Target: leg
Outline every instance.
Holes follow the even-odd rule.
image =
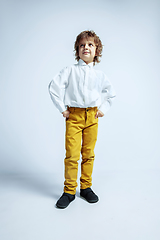
[[[67,120],[66,121],[66,143],[65,141],[66,149],[66,157],[64,161],[65,163],[65,173],[64,192],[66,193],[73,194],[73,196],[76,192],[77,183],[78,163],[79,158],[80,160],[81,143],[82,135],[82,130],[80,126],[79,121],[78,115],[74,112],[75,113],[70,113],[69,119]]]
[[[92,186],[92,175],[94,159],[95,156],[94,151],[95,146],[97,138],[98,128],[98,119],[95,119],[95,117],[96,111],[92,110],[91,111],[86,114],[88,114],[87,119],[87,127],[83,129],[82,136],[82,147],[81,151],[82,155],[81,172],[81,176],[80,181],[81,185],[81,189],[85,189]]]

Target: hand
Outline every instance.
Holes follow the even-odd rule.
[[[65,110],[67,111],[62,112],[63,116],[64,117],[69,118],[70,111],[69,110]]]
[[[95,119],[99,117],[103,117],[104,115],[102,111],[98,110],[95,116]]]

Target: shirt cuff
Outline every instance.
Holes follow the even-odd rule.
[[[67,110],[67,106],[65,106],[61,108],[60,111],[62,113]]]
[[[99,107],[99,109],[102,113],[103,111],[104,116],[106,113],[110,108],[110,104],[111,103],[107,102],[103,104]]]

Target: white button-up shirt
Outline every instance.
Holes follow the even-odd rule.
[[[97,106],[99,110],[105,114],[109,109],[115,96],[115,92],[112,86],[107,77],[103,72],[99,70],[95,70],[93,66],[93,62],[86,64],[83,60],[79,59],[78,63],[68,67],[66,67],[59,72],[52,80],[49,85],[49,92],[52,100],[55,105],[61,113],[67,109],[67,106],[74,107],[84,108]]]

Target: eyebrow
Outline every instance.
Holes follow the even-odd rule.
[[[89,41],[88,44],[90,44],[90,43],[95,45],[95,43],[91,41]],[[83,42],[82,42],[78,45],[83,45],[85,43]]]

